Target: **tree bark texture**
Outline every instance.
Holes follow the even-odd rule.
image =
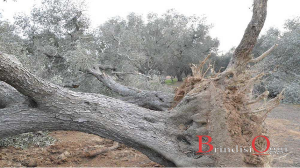
[[[88,69],[87,71],[88,73],[93,75],[94,76],[106,86],[123,97],[122,100],[123,100],[130,103],[135,104],[141,107],[147,108],[152,110],[163,111],[167,110],[171,108],[174,97],[174,94],[157,91],[140,90],[140,89],[125,86],[119,83],[114,80],[108,75],[101,71],[100,69],[103,69],[103,66],[97,66],[93,69]]]

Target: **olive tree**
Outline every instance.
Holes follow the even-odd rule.
[[[23,46],[23,42],[21,38],[16,34],[16,27],[8,22],[9,21],[4,20],[1,15],[1,11],[0,13],[0,50],[7,53],[12,54],[18,55],[22,55],[22,50],[24,50]]]
[[[197,63],[207,55],[212,52],[216,52],[219,43],[217,39],[212,39],[208,34],[209,30],[211,26],[206,23],[204,18],[195,17],[195,16],[190,17],[180,14],[173,10],[170,10],[161,16],[153,13],[148,14],[145,22],[142,17],[133,13],[127,16],[127,19],[123,19],[119,17],[111,19],[99,27],[99,37],[102,42],[104,56],[104,60],[112,64],[116,65],[119,69],[127,71],[130,70],[137,71],[145,75],[158,74],[172,75],[177,77],[182,82],[182,73],[191,74],[191,70],[189,64],[193,63]],[[128,69],[128,67],[132,67],[133,69]]]
[[[266,72],[267,74],[262,81],[262,84],[257,86],[256,88],[260,93],[266,90],[270,90],[270,97],[276,97],[284,87],[286,89],[285,98],[283,101],[286,103],[300,104],[300,94],[299,90],[300,86],[300,75],[299,77],[300,68],[300,51],[299,47],[300,37],[299,35],[300,25],[299,17],[286,21],[285,26],[285,31],[282,32],[275,28],[269,29],[266,34],[262,35],[257,44],[254,50],[254,55],[255,57],[262,53],[266,49],[272,46],[269,44],[275,43],[279,44],[278,48],[272,52],[272,57],[267,58],[259,64],[257,65],[256,70]]]
[[[30,98],[29,102],[22,103],[8,102],[2,105],[0,112],[0,136],[2,137],[25,132],[41,130],[75,130],[94,134],[120,142],[137,149],[145,154],[152,160],[166,166],[270,166],[270,157],[266,155],[253,155],[249,153],[217,153],[213,155],[200,155],[204,153],[197,153],[199,146],[199,139],[196,135],[208,135],[212,137],[212,145],[233,148],[237,146],[251,146],[252,138],[267,133],[263,123],[268,113],[277,105],[283,97],[282,93],[262,106],[256,109],[257,105],[251,106],[265,97],[267,92],[255,98],[252,97],[252,89],[254,84],[263,74],[253,76],[249,63],[257,63],[264,59],[276,46],[274,46],[257,58],[252,58],[251,53],[266,19],[267,9],[267,0],[254,0],[252,18],[239,45],[236,49],[226,70],[208,78],[204,78],[203,65],[207,59],[200,64],[192,67],[193,76],[188,78],[182,88],[184,96],[173,108],[164,112],[151,110],[126,102],[98,94],[74,92],[39,78],[26,69],[14,56],[2,53],[0,55],[0,80],[12,86],[21,94]],[[266,145],[265,139],[257,138],[255,145],[258,150],[263,150]],[[208,141],[205,137],[202,141]]]
[[[86,14],[86,7],[84,1],[55,0],[43,0],[41,4],[37,6],[34,6],[29,15],[21,14],[15,16],[15,24],[19,30],[18,33],[23,35],[24,56],[20,58],[21,62],[34,73],[40,77],[45,78],[59,85],[71,88],[76,88],[80,91],[111,94],[98,80],[93,77],[89,76],[79,70],[89,68],[94,63],[99,61],[99,46],[93,32],[90,28],[90,22]],[[100,87],[91,87],[96,85]]]

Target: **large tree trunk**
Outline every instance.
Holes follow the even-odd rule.
[[[243,71],[247,64],[252,58],[251,57],[252,51],[256,43],[260,33],[264,25],[265,19],[266,21],[267,11],[267,0],[254,0],[253,11],[252,19],[251,20],[246,29],[243,37],[240,43],[236,49],[232,58],[228,66],[229,68],[233,68],[237,71]]]
[[[222,73],[207,79],[203,78],[202,66],[192,68],[194,76],[186,79],[183,86],[184,96],[180,98],[175,107],[171,110],[163,112],[150,110],[119,100],[97,94],[77,93],[47,82],[33,75],[21,65],[11,56],[4,54],[0,54],[0,79],[12,86],[24,95],[29,97],[35,106],[17,104],[0,109],[0,137],[31,131],[44,130],[75,130],[94,134],[114,140],[135,148],[145,154],[155,162],[168,166],[268,166],[270,161],[269,156],[259,155],[253,155],[249,153],[213,153],[213,155],[203,155],[203,153],[197,153],[199,146],[199,140],[197,135],[208,135],[212,137],[212,144],[216,147],[222,147],[235,149],[236,145],[241,146],[250,146],[253,138],[266,133],[263,124],[265,117],[282,98],[282,94],[267,103],[261,109],[253,109],[250,105],[265,97],[267,93],[260,96],[253,100],[251,94],[251,89],[254,83],[261,75],[254,77],[246,69],[247,62],[255,62],[255,60],[247,59],[263,25],[266,15],[267,0],[254,0],[253,15],[250,24],[256,23],[246,29],[245,35],[241,43],[236,52],[228,69]],[[257,149],[262,150],[267,143],[262,139],[257,139],[256,144]],[[123,92],[129,94],[136,90],[127,90]],[[263,54],[260,58],[266,57]]]
[[[186,120],[181,116],[179,117],[176,111],[168,112],[161,112],[153,111],[98,94],[77,93],[39,79],[19,64],[15,63],[10,55],[2,54],[0,57],[0,80],[9,84],[25,95],[35,100],[37,105],[33,108],[17,105],[0,110],[0,136],[2,137],[25,132],[41,130],[75,130],[94,134],[114,140],[135,148],[147,155],[151,159],[163,165],[172,166],[213,165],[214,161],[206,156],[197,160],[181,151],[185,149],[185,139],[179,126],[179,120]],[[191,149],[197,150],[197,140],[195,140]],[[190,112],[187,112],[188,120],[190,120]],[[182,147],[177,145],[182,141]],[[196,114],[196,111],[191,112]]]

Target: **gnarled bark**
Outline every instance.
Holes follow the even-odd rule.
[[[177,143],[182,140],[178,136],[177,116],[173,121],[169,121],[176,113],[167,112],[163,113],[142,108],[135,105],[101,95],[84,93],[77,93],[47,82],[35,76],[19,64],[17,64],[6,55],[0,55],[0,80],[4,81],[14,87],[21,93],[34,99],[37,104],[36,108],[26,108],[13,106],[12,108],[5,108],[0,111],[0,136],[3,137],[10,135],[31,131],[44,130],[75,130],[94,134],[114,140],[135,148],[146,154],[151,159],[163,165],[172,166],[213,165],[213,160],[205,157],[198,159],[191,158],[181,151]]]
[[[265,20],[267,15],[267,1],[269,0],[254,0],[253,9],[253,13],[252,18],[246,29],[243,37],[240,43],[236,49],[234,53],[233,57],[230,62],[228,68],[233,68],[237,70],[238,71],[243,71],[250,58],[250,56],[259,36],[260,33],[264,25]]]

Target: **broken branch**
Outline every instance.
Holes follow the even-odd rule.
[[[279,44],[274,44],[276,45],[273,45],[270,49],[265,52],[260,56],[254,59],[251,59],[250,62],[255,63],[256,63],[262,60],[272,52],[278,45]]]

